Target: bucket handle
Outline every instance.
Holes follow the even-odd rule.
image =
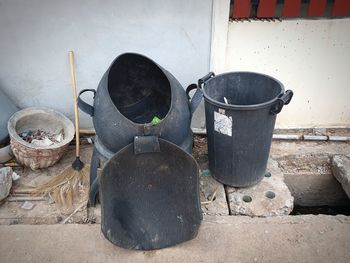
[[[282,109],[284,105],[288,105],[290,102],[293,96],[293,91],[291,90],[287,90],[286,92],[279,96],[276,102],[272,107],[270,111],[271,114],[275,115],[281,112]]]
[[[78,107],[84,112],[88,114],[92,117],[94,116],[94,107],[82,100],[80,96],[84,93],[89,91],[92,92],[93,92],[93,99],[94,99],[96,94],[96,90],[92,89],[84,89],[80,91],[78,97]]]
[[[198,85],[194,84],[191,84],[187,87],[186,92],[187,95],[189,100],[190,100],[190,107],[191,115],[193,114],[199,105],[202,99],[203,95],[202,87],[210,78],[215,77],[215,74],[213,72],[209,72],[208,74],[198,80]],[[191,100],[189,94],[191,90],[193,90],[196,89],[196,91],[194,95],[193,95]]]
[[[134,154],[136,155],[140,154],[147,153],[161,152],[160,147],[159,141],[157,136],[135,136],[134,139]]]
[[[207,81],[213,77],[215,77],[215,74],[213,72],[209,72],[208,74],[198,80],[198,87],[202,88],[202,84],[203,86]]]

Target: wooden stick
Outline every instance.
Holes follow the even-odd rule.
[[[83,207],[87,205],[87,202],[85,202],[81,203],[66,219],[62,221],[62,224],[64,224],[75,214]]]
[[[212,195],[211,199],[212,200],[208,201],[201,202],[201,204],[211,204],[214,200],[214,199],[216,196],[217,192],[219,188],[218,186]]]
[[[89,129],[81,129],[79,130],[80,134],[87,135],[95,135],[96,133],[95,129],[93,128]]]
[[[25,196],[11,196],[7,198],[6,201],[11,202],[30,201],[42,201],[47,200],[43,197],[39,197]]]
[[[77,100],[76,81],[75,77],[74,60],[74,55],[73,51],[69,51],[70,72],[71,80],[72,90],[74,101],[74,106],[75,122],[76,142],[76,157],[79,157],[80,155],[80,144],[79,125],[79,118]]]
[[[36,188],[12,188],[11,191],[12,194],[31,194],[35,193]]]

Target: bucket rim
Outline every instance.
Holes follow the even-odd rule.
[[[145,55],[135,52],[125,52],[120,54],[112,61],[112,62],[105,73],[104,74],[98,86],[99,87],[101,82],[106,81],[105,85],[103,85],[106,91],[109,96],[106,96],[107,98],[113,106],[116,111],[120,114],[123,120],[136,127],[142,127],[149,126],[151,127],[160,126],[164,120],[168,117],[170,113],[173,109],[173,85],[171,85],[171,81],[169,78],[168,74],[172,75],[171,74],[171,73],[166,70],[160,65],[153,60],[153,58],[151,58]],[[163,73],[167,80],[169,84],[171,101],[170,102],[170,106],[166,116],[160,120],[160,122],[156,124],[151,123],[153,122],[145,123],[137,123],[128,118],[121,113],[119,109],[114,103],[111,97],[109,92],[108,85],[109,76],[111,69],[115,62],[123,56],[131,56],[140,57],[152,63]]]
[[[231,72],[227,72],[220,74],[216,75],[205,82],[203,88],[202,88],[204,99],[211,104],[212,104],[221,108],[227,109],[242,110],[255,110],[265,108],[274,104],[281,95],[285,93],[285,88],[281,81],[269,75],[257,72],[249,71],[233,71]],[[246,105],[228,104],[223,103],[216,100],[212,98],[207,94],[205,90],[205,86],[211,81],[216,78],[234,74],[238,74],[240,73],[246,73],[253,74],[265,77],[271,79],[280,85],[281,89],[280,93],[274,98],[270,100],[263,102],[264,103]]]
[[[61,112],[50,108],[44,107],[27,107],[16,112],[12,115],[8,121],[7,126],[10,138],[14,140],[19,144],[29,149],[36,150],[42,150],[42,151],[46,150],[50,151],[62,148],[68,145],[74,139],[75,133],[75,127],[72,121]],[[46,146],[36,146],[26,141],[20,137],[16,128],[17,123],[24,117],[33,116],[38,115],[36,114],[41,114],[49,116],[56,119],[56,123],[61,123],[67,131],[64,135],[64,139],[60,142],[52,145]]]

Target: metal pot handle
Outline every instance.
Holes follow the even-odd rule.
[[[94,99],[97,91],[93,89],[85,89],[81,91],[80,90],[78,97],[78,107],[84,112],[88,114],[92,117],[94,116],[94,107],[90,105],[84,101],[82,100],[80,96],[84,93],[89,91],[94,93],[93,96]]]
[[[203,85],[211,78],[215,76],[216,75],[212,72],[209,72],[208,74],[198,80],[198,85],[194,84],[191,84],[187,87],[186,92],[189,100],[190,100],[190,107],[191,115],[193,114],[198,107],[201,101],[203,96],[202,85]],[[196,91],[191,100],[190,99],[189,92],[195,89],[196,89]]]
[[[275,104],[271,107],[270,113],[274,115],[280,113],[284,105],[288,105],[290,102],[293,96],[293,91],[291,90],[287,90],[286,92],[281,95],[280,96],[277,100]]]

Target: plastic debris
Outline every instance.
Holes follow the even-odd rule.
[[[154,116],[151,122],[153,124],[157,124],[161,122],[161,119],[156,116]]]
[[[26,201],[21,205],[21,208],[27,210],[31,210],[34,206],[34,204],[32,202]]]
[[[59,142],[63,141],[63,132],[60,132],[59,134],[55,136],[55,141],[59,143]]]
[[[22,176],[18,175],[14,170],[12,174],[12,179],[13,181],[17,181],[19,178],[20,180],[20,177]]]
[[[35,146],[42,147],[46,147],[54,144],[55,143],[48,138],[46,136],[45,138],[41,140],[35,139],[32,140],[31,143],[32,144]]]
[[[201,175],[204,176],[210,176],[211,175],[210,170],[206,169],[202,171]]]
[[[12,168],[8,167],[6,167],[0,169],[0,201],[6,198],[9,194],[10,190],[12,186]]]
[[[53,145],[62,142],[64,138],[64,133],[63,129],[57,134],[53,133],[39,129],[37,130],[26,130],[18,134],[25,141],[34,145],[34,146],[41,147],[45,147]]]

